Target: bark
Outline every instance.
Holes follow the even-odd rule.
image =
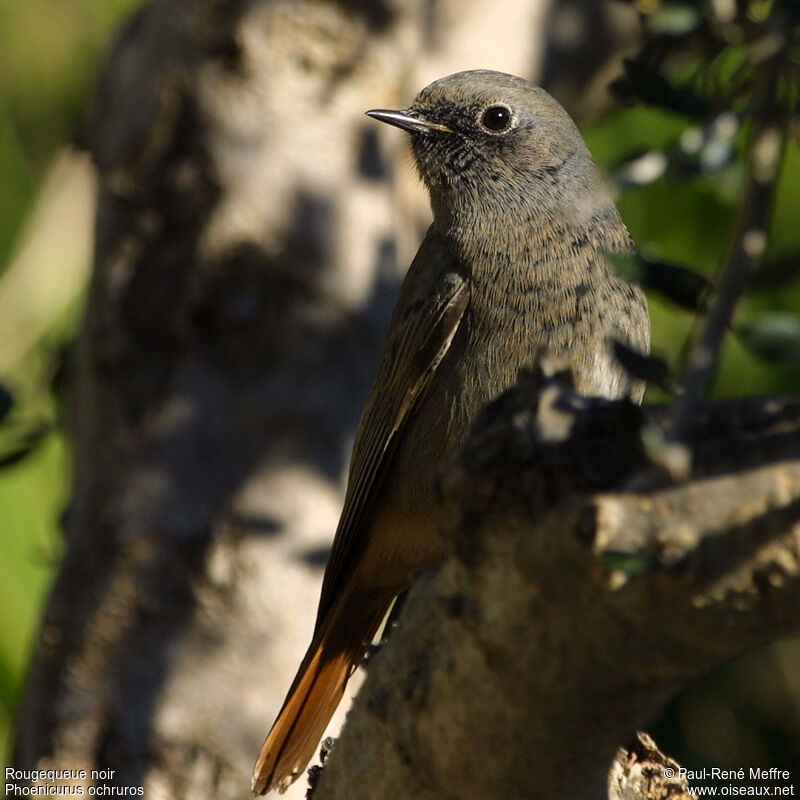
[[[692,793],[685,779],[679,777],[669,780],[668,775],[678,775],[679,764],[661,752],[650,737],[640,732],[630,749],[619,749],[609,774],[608,789],[609,800],[632,800],[640,798],[644,800],[695,800],[696,795]]]
[[[694,461],[690,480],[678,483],[653,465],[642,443],[667,422],[667,408],[649,410],[577,397],[559,376],[527,379],[484,411],[459,459],[442,471],[441,490],[452,524],[453,553],[436,571],[414,585],[389,646],[373,662],[341,737],[323,772],[314,800],[372,798],[597,798],[603,796],[670,797],[686,789],[654,773],[648,787],[641,786],[641,770],[629,775],[620,766],[636,758],[636,746],[622,754],[608,777],[615,750],[651,720],[676,691],[745,650],[797,630],[800,621],[800,402],[796,398],[750,399],[707,406],[697,414],[687,437]]]

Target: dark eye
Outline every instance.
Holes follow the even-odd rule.
[[[481,117],[481,124],[490,131],[495,132],[500,132],[506,129],[510,126],[512,114],[509,108],[501,105],[488,107],[483,113]]]

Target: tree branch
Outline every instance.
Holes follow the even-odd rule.
[[[656,409],[650,418],[633,406],[578,398],[557,379],[527,379],[484,412],[460,457],[442,475],[442,494],[451,519],[455,553],[415,585],[389,645],[374,660],[342,736],[323,773],[314,800],[405,798],[567,797],[593,799],[604,796],[615,750],[652,719],[676,691],[748,648],[786,634],[800,626],[800,401],[752,399],[702,407],[687,429],[698,476],[679,486],[667,478],[638,480],[648,463],[640,443],[640,426],[668,420],[669,408]],[[654,793],[627,796],[686,796],[686,789],[663,778]],[[568,419],[568,437],[553,441]],[[619,758],[611,782],[619,780]]]
[[[751,108],[751,127],[747,148],[747,175],[740,215],[721,283],[704,328],[689,354],[684,392],[676,405],[673,420],[667,432],[667,442],[680,443],[696,407],[708,389],[716,373],[723,341],[727,333],[735,307],[755,267],[767,249],[769,228],[788,124],[788,116],[778,103],[777,88],[783,62],[783,51],[787,44],[785,31],[776,29],[763,38],[774,41],[761,43],[761,50],[766,46],[769,56],[755,66],[761,72]]]

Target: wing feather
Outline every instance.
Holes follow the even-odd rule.
[[[438,281],[426,291],[420,291],[424,267],[415,263],[410,270],[393,316],[389,334],[384,344],[377,375],[360,422],[354,446],[344,506],[325,573],[317,618],[318,628],[332,604],[355,554],[364,546],[375,499],[414,408],[429,386],[436,369],[449,348],[469,301],[469,283],[455,271],[444,272]]]

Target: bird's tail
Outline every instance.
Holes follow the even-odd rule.
[[[251,786],[253,793],[264,794],[276,788],[282,793],[299,775],[311,759],[329,721],[341,700],[353,664],[359,660],[373,637],[388,607],[391,597],[376,603],[376,598],[355,597],[351,591],[345,591],[343,597],[333,606],[316,632],[277,718],[268,734],[255,763]]]

